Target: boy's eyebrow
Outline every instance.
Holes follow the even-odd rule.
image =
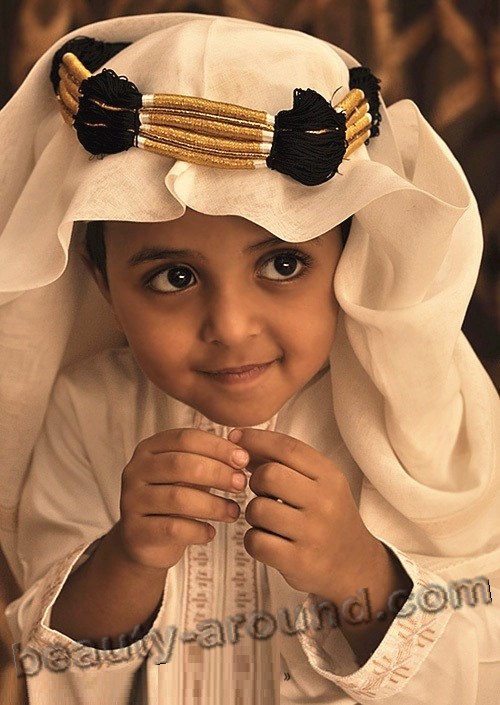
[[[130,268],[148,261],[152,261],[162,259],[172,259],[186,257],[191,257],[205,263],[209,262],[204,255],[197,251],[189,249],[161,248],[148,246],[146,245],[128,259],[127,264]],[[304,243],[295,243],[287,242],[275,236],[272,236],[262,241],[246,247],[244,252],[254,252],[264,248],[272,244],[283,243],[284,246],[288,245],[291,246]],[[315,239],[312,241],[305,241],[315,244],[322,244],[321,240]]]
[[[133,267],[145,262],[150,261],[164,259],[171,259],[185,257],[190,257],[201,260],[206,263],[207,261],[205,257],[201,253],[188,249],[169,249],[145,246],[127,260],[127,264],[129,267]]]
[[[271,237],[264,240],[253,245],[248,246],[244,251],[252,252],[260,249],[272,244],[282,243],[284,247],[288,246],[291,247],[299,245],[303,245],[307,243],[318,245],[322,245],[323,241],[319,238],[315,238],[310,240],[298,242],[285,241],[275,236],[271,236]]]

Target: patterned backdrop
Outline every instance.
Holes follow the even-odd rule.
[[[384,96],[388,104],[405,97],[415,100],[429,121],[450,146],[461,163],[477,196],[484,226],[485,248],[479,278],[463,327],[465,333],[498,388],[500,384],[500,355],[498,329],[500,321],[500,287],[497,281],[500,221],[500,138],[498,115],[500,100],[500,34],[498,0],[200,0],[196,3],[184,0],[18,0],[2,0],[0,10],[0,100],[4,103],[23,79],[35,61],[53,42],[72,29],[90,22],[111,17],[152,12],[184,11],[233,16],[304,31],[343,47],[372,69],[382,80]],[[0,605],[13,598],[15,589],[0,566]],[[10,641],[0,617],[0,638],[4,634],[3,664],[9,663]],[[10,667],[11,687],[21,686]],[[2,654],[0,650],[0,677],[5,675],[8,665],[1,672]],[[18,702],[13,699],[0,698],[1,702]]]

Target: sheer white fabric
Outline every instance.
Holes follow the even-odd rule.
[[[2,141],[0,230],[0,537],[12,571],[39,606],[47,585],[59,585],[72,562],[103,524],[89,525],[85,531],[63,525],[52,528],[66,537],[60,562],[51,567],[41,559],[23,562],[21,547],[28,537],[18,530],[19,499],[36,440],[41,431],[54,382],[62,366],[125,341],[114,332],[107,310],[75,253],[83,222],[94,219],[158,221],[180,217],[187,206],[208,214],[236,214],[247,218],[287,241],[302,241],[316,237],[354,213],[353,225],[333,282],[341,313],[328,379],[334,416],[347,452],[363,477],[358,505],[369,530],[389,545],[411,555],[415,567],[405,562],[406,572],[431,570],[445,581],[492,574],[500,569],[498,449],[499,404],[493,385],[460,329],[477,275],[483,244],[477,205],[458,163],[410,100],[383,108],[381,134],[353,154],[329,183],[309,188],[266,168],[251,172],[221,171],[179,162],[136,150],[91,161],[61,117],[48,78],[53,52],[67,38],[81,34],[134,43],[106,64],[136,83],[142,92],[186,93],[274,112],[290,107],[294,87],[313,88],[329,99],[335,90],[339,101],[348,90],[348,68],[358,63],[343,51],[303,34],[232,19],[177,13],[120,18],[83,27],[64,38],[38,62],[18,92],[0,114]],[[478,683],[478,660],[499,668],[498,626],[491,606],[453,615],[436,641],[430,653],[445,656],[449,678],[436,678],[440,664],[407,678],[394,676],[395,671],[360,690],[360,681],[334,681],[361,702],[392,697],[385,688],[400,688],[398,705],[428,702],[422,694],[432,681],[442,703],[473,705]],[[289,432],[317,448],[332,431],[323,427],[324,439],[298,412]],[[314,672],[329,683],[318,652],[309,659]],[[461,669],[474,673],[457,696]],[[395,648],[393,624],[384,641]],[[289,702],[303,702],[295,694]]]

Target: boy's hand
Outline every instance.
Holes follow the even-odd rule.
[[[308,445],[285,434],[263,430],[244,428],[240,439],[237,434],[240,428],[232,431],[228,436],[249,452],[251,460],[247,469],[253,472],[248,485],[257,496],[247,504],[245,517],[252,526],[244,535],[244,544],[248,553],[257,560],[277,569],[292,588],[302,592],[311,593],[330,600],[340,600],[364,587],[370,576],[387,567],[387,553],[382,543],[368,531],[361,518],[345,477],[333,462]]]
[[[239,504],[210,493],[210,488],[239,493],[247,483],[244,473],[237,471],[248,463],[248,454],[240,461],[233,459],[233,453],[239,449],[234,443],[204,431],[187,428],[160,432],[140,442],[122,474],[119,529],[121,545],[128,559],[147,567],[168,569],[179,561],[188,545],[208,543],[215,534],[215,530],[206,520],[234,522],[240,513]],[[244,482],[240,487],[235,488],[232,483],[234,476],[242,477]],[[228,507],[236,507],[237,513],[233,516],[229,514]]]

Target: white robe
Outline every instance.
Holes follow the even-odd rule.
[[[433,558],[407,551],[412,539],[401,516],[364,477],[342,440],[333,414],[330,375],[323,371],[286,403],[277,415],[261,426],[303,439],[336,463],[346,476],[362,517],[369,517],[369,529],[394,552],[413,581],[413,590],[402,610],[412,614],[396,617],[378,648],[361,669],[339,628],[314,623],[316,597],[293,590],[276,570],[254,560],[243,550],[243,535],[248,528],[243,509],[254,494],[249,488],[239,495],[242,511],[236,523],[216,523],[217,537],[208,545],[188,547],[178,564],[168,571],[162,605],[149,634],[128,648],[105,651],[83,646],[49,627],[52,606],[71,570],[82,563],[119,518],[120,476],[139,441],[167,428],[194,427],[226,437],[230,429],[213,423],[193,409],[161,392],[144,376],[127,347],[107,350],[66,369],[58,378],[32,458],[20,505],[18,556],[22,565],[24,594],[7,608],[7,617],[16,642],[17,666],[26,670],[30,701],[38,705],[88,704],[181,705],[263,705],[380,703],[384,705],[495,705],[500,675],[500,591],[493,589],[500,576],[454,575],[448,561],[446,569],[429,570]],[[459,606],[451,581],[470,578],[478,587],[474,606]],[[204,639],[202,620],[218,620],[222,643],[210,648]],[[383,535],[390,524],[398,541],[389,542],[377,533],[377,520]],[[230,616],[241,620],[238,639],[231,637]],[[433,611],[433,598],[443,601],[445,595],[449,606]],[[492,602],[483,578],[490,577]],[[198,636],[196,640],[183,639],[190,630]],[[269,628],[269,638],[256,638]],[[488,537],[484,537],[485,552],[489,551]],[[266,613],[259,623],[257,613]]]

